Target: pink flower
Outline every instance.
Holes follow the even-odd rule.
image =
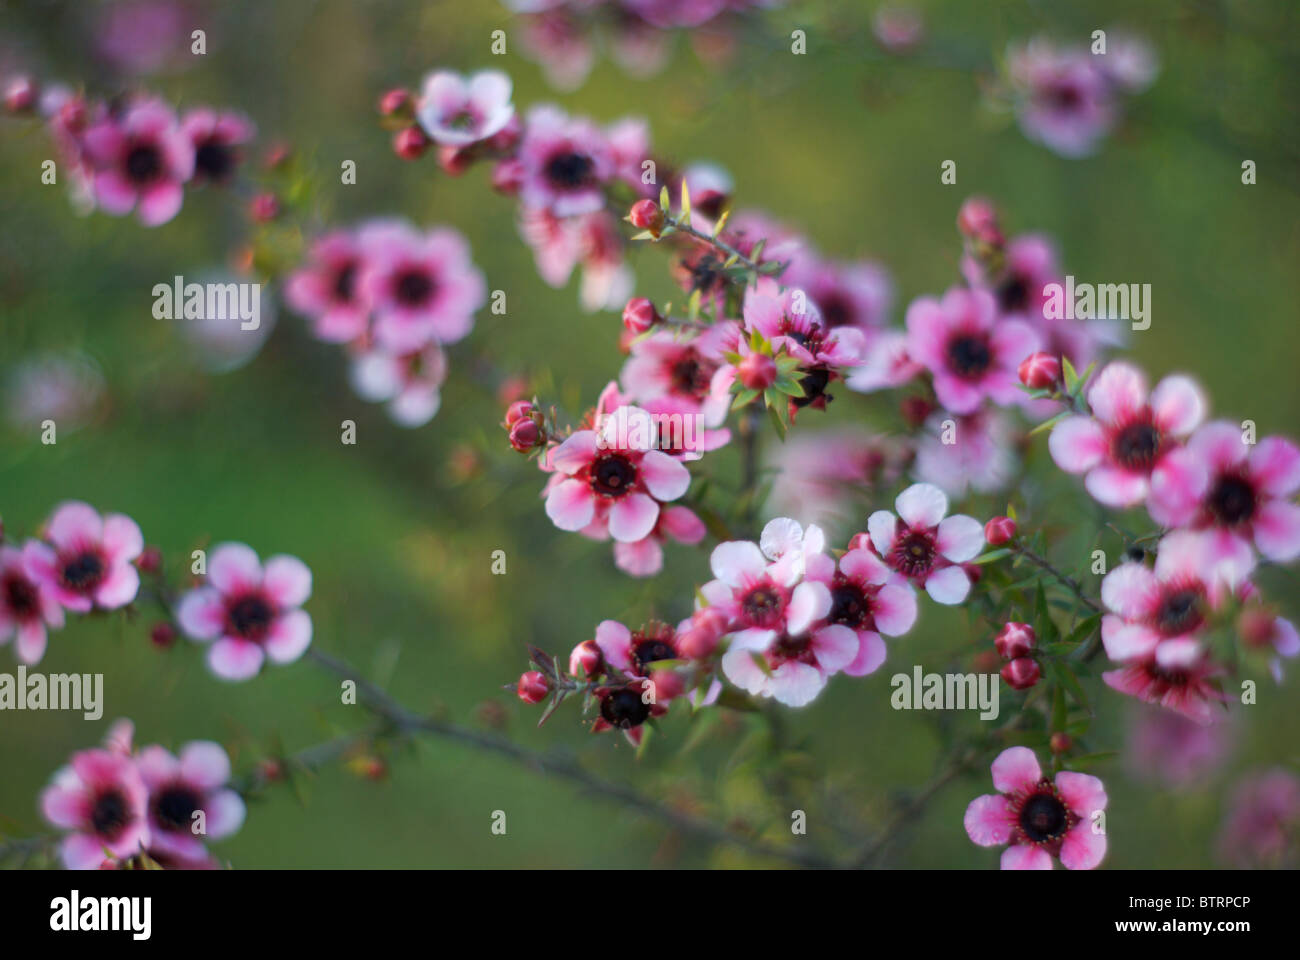
[[[792,287],[804,290],[815,306],[823,321],[829,328],[852,327],[869,334],[883,325],[893,300],[893,287],[889,274],[881,265],[869,260],[845,263],[804,258],[795,262],[782,279]]]
[[[1176,712],[1202,725],[1215,722],[1216,714],[1211,707],[1212,702],[1228,702],[1216,679],[1224,671],[1213,663],[1203,650],[1185,646],[1174,650],[1184,654],[1186,659],[1178,662],[1167,655],[1163,664],[1152,656],[1130,662],[1117,669],[1102,674],[1103,681],[1114,690]]]
[[[1226,760],[1233,740],[1227,724],[1211,726],[1201,725],[1170,711],[1141,707],[1130,722],[1125,751],[1125,764],[1131,775],[1142,780],[1157,781],[1172,787],[1188,787],[1206,783],[1209,778]]]
[[[425,345],[431,338],[447,344],[463,338],[473,326],[473,315],[486,301],[486,284],[482,274],[473,264],[467,244],[462,235],[450,228],[436,228],[424,234],[399,221],[377,221],[361,227],[358,236],[365,263],[359,279],[363,296],[372,304],[374,315],[374,334],[379,345],[396,352],[411,352]]]
[[[1001,869],[1052,869],[1055,857],[1068,869],[1094,869],[1106,855],[1107,843],[1105,833],[1095,829],[1094,817],[1106,808],[1108,800],[1102,781],[1095,776],[1069,771],[1058,772],[1054,780],[1044,776],[1033,750],[1020,745],[1003,751],[991,766],[996,793],[977,797],[966,809],[964,824],[971,841],[983,847],[1008,845],[1001,858]]]
[[[1009,419],[998,409],[984,408],[966,416],[954,416],[940,410],[928,418],[916,443],[914,473],[917,479],[938,486],[951,496],[960,497],[969,491],[990,492],[1006,488],[1014,476],[1017,460],[1014,451],[1015,437]]]
[[[285,555],[272,556],[263,567],[253,549],[241,543],[224,543],[213,549],[208,560],[207,584],[186,592],[176,608],[177,622],[190,638],[201,643],[215,640],[208,653],[208,666],[217,676],[234,682],[255,676],[268,656],[275,663],[290,663],[300,658],[311,642],[312,620],[300,607],[311,594],[312,572],[297,558]]]
[[[1203,418],[1206,401],[1199,387],[1188,377],[1177,375],[1166,377],[1148,394],[1147,380],[1140,370],[1124,362],[1112,362],[1098,374],[1086,392],[1093,417],[1073,415],[1055,424],[1049,439],[1049,450],[1058,467],[1070,473],[1086,473],[1085,486],[1089,493],[1102,504],[1117,508],[1133,506],[1147,498],[1153,473],[1161,468],[1182,437],[1192,432]]]
[[[916,596],[907,584],[897,582],[897,577],[880,559],[867,549],[853,549],[844,554],[838,562],[826,554],[815,554],[807,558],[807,581],[825,583],[831,594],[831,606],[826,618],[827,623],[841,625],[853,630],[858,640],[857,656],[842,671],[851,676],[861,676],[871,673],[884,662],[886,651],[881,635],[899,636],[909,631],[917,618]]]
[[[634,632],[618,621],[606,620],[597,625],[594,641],[600,652],[602,665],[608,665],[632,678],[649,679],[654,682],[654,701],[665,703],[685,692],[684,676],[670,669],[664,668],[654,669],[651,665],[657,662],[689,659],[677,647],[677,632],[670,625],[654,621]]]
[[[426,79],[417,111],[419,122],[432,140],[443,145],[462,147],[490,138],[505,128],[515,114],[511,98],[512,86],[510,78],[502,71],[484,70],[465,78],[451,71],[441,70],[430,74]]]
[[[293,310],[312,318],[314,335],[327,342],[348,342],[360,338],[367,330],[370,305],[358,281],[364,265],[362,248],[353,233],[339,230],[328,233],[315,240],[311,246],[307,263],[289,276],[286,287],[286,298]]]
[[[157,99],[143,99],[130,104],[120,116],[106,116],[96,121],[86,130],[82,141],[86,155],[93,169],[93,189],[98,205],[112,215],[124,215],[138,205],[137,215],[145,226],[156,226],[171,220],[180,209],[183,201],[183,185],[195,172],[195,150],[189,139],[181,129],[171,108]]]
[[[921,297],[909,306],[906,317],[908,356],[931,372],[938,401],[949,411],[959,414],[972,413],[986,397],[1001,405],[1016,403],[1022,399],[1017,372],[1019,363],[1039,346],[1038,336],[1028,324],[1017,320],[998,321],[995,300],[986,290],[953,288],[940,301]]]
[[[872,546],[888,567],[925,589],[934,601],[948,605],[961,603],[969,592],[970,578],[961,564],[973,559],[984,545],[983,527],[976,519],[963,515],[946,516],[948,505],[947,496],[936,486],[926,483],[916,483],[902,491],[894,502],[899,516],[884,510],[871,513],[867,524]]]
[[[649,447],[654,438],[646,438],[634,445],[635,437],[619,438],[590,429],[577,431],[551,452],[550,463],[563,478],[547,488],[546,513],[561,530],[581,531],[596,519],[598,507],[607,507],[607,533],[620,543],[632,543],[642,540],[653,531],[659,518],[661,504],[675,500],[684,494],[690,482],[690,474],[682,464],[664,452]],[[634,408],[627,408],[647,417],[645,413]]]
[[[16,636],[15,651],[19,661],[28,665],[37,663],[43,656],[47,643],[47,628],[58,629],[64,625],[64,612],[52,590],[27,573],[22,552],[16,547],[0,545],[0,645],[8,643],[11,637]]]
[[[1098,142],[1113,126],[1117,114],[1110,79],[1093,61],[1102,59],[1082,50],[1058,49],[1040,38],[1023,47],[1013,47],[1008,53],[1009,71],[1013,82],[1022,93],[1018,116],[1022,130],[1029,139],[1041,143],[1062,156],[1077,157],[1093,153]]]
[[[685,399],[698,413],[710,397],[714,374],[722,364],[722,354],[736,335],[735,324],[719,323],[696,335],[683,337],[669,330],[656,331],[632,343],[629,357],[620,374],[620,380],[628,396],[639,403],[668,396]],[[722,418],[712,417],[714,427],[725,417],[725,408]]]
[[[1294,868],[1297,862],[1297,829],[1300,825],[1300,779],[1291,771],[1278,768],[1253,775],[1244,779],[1233,792],[1218,843],[1220,855],[1224,860],[1240,868]]]
[[[187,112],[181,122],[181,130],[189,140],[194,151],[194,180],[221,184],[229,181],[243,158],[239,147],[252,140],[255,134],[255,127],[249,119],[241,114],[232,112],[219,113],[206,107]]]
[[[631,576],[640,577],[656,576],[661,570],[663,565],[663,543],[670,539],[685,544],[697,544],[703,539],[707,531],[705,525],[693,511],[683,506],[661,507],[655,526],[647,536],[635,542],[615,542],[613,549],[616,567]]]
[[[1255,565],[1251,545],[1271,561],[1285,563],[1300,557],[1300,507],[1292,501],[1300,485],[1300,449],[1282,437],[1266,437],[1254,446],[1247,444],[1237,424],[1216,420],[1197,429],[1184,447],[1173,450],[1152,473],[1148,509],[1155,521],[1167,527],[1191,525],[1209,535],[1213,560],[1234,583],[1248,576]]]
[[[374,347],[354,355],[351,371],[352,383],[358,394],[368,400],[387,403],[390,415],[395,422],[405,427],[418,427],[428,422],[440,408],[440,388],[447,375],[447,362],[444,352],[437,342],[432,341],[412,353],[394,354],[380,347]]]
[[[236,832],[244,821],[245,805],[238,793],[228,787],[231,771],[229,759],[221,746],[211,741],[194,741],[185,745],[178,758],[162,747],[155,745],[142,748],[136,760],[136,766],[148,792],[147,811],[151,851],[190,861],[203,861],[207,856],[202,838],[216,840]],[[200,812],[204,815],[200,821],[194,815]]]
[[[519,158],[524,167],[520,195],[526,206],[549,210],[557,216],[566,217],[595,212],[604,205],[603,185],[614,173],[614,157],[604,134],[591,121],[570,118],[555,106],[543,105],[532,108],[528,116],[519,150]]]
[[[745,329],[760,332],[772,345],[774,350],[783,349],[809,367],[848,367],[860,363],[866,351],[866,339],[860,330],[849,326],[834,328],[827,323],[805,291],[792,288],[784,289],[771,277],[761,277],[754,286],[746,288],[743,311]]]
[[[69,765],[56,772],[52,783],[41,795],[41,812],[52,825],[70,832],[64,839],[60,849],[67,869],[96,869],[105,861],[105,850],[117,858],[130,858],[148,844],[150,837],[146,814],[146,788],[131,758],[124,753],[101,749],[89,749],[73,754]]]
[[[96,605],[103,609],[114,609],[130,603],[136,596],[139,586],[139,574],[131,562],[143,551],[143,536],[134,521],[122,514],[101,515],[85,502],[67,501],[56,509],[46,528],[47,543],[29,539],[23,548],[25,572],[66,609],[80,613],[87,613]]]

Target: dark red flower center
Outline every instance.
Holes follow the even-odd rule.
[[[1255,514],[1257,503],[1254,487],[1248,480],[1238,475],[1226,474],[1218,477],[1207,499],[1209,509],[1215,520],[1222,526],[1234,526],[1250,521]]]
[[[1031,795],[1023,802],[1018,815],[1018,823],[1025,836],[1033,843],[1044,843],[1061,839],[1069,828],[1070,815],[1068,810],[1049,785],[1044,783],[1038,792]]]
[[[804,396],[791,399],[796,407],[805,407],[811,405],[817,405],[821,400],[820,409],[833,398],[825,392],[831,381],[831,373],[826,367],[816,367],[807,371],[800,379],[799,383],[804,392]]]
[[[3,580],[3,593],[5,605],[15,620],[25,620],[35,615],[39,608],[39,597],[37,588],[25,577],[16,573],[11,573]]]
[[[831,590],[832,604],[828,618],[829,622],[846,626],[856,630],[863,629],[874,629],[872,618],[872,601],[860,586],[852,582],[837,578]]]
[[[127,153],[124,166],[127,178],[133,183],[139,185],[148,184],[159,178],[163,170],[162,158],[158,147],[151,143],[141,143],[133,146]]]
[[[341,266],[335,273],[332,292],[335,300],[344,303],[351,302],[353,298],[358,267],[357,261],[349,261]]]
[[[612,726],[622,729],[628,729],[641,725],[651,714],[651,706],[643,701],[642,693],[634,685],[608,692],[600,701],[600,711],[602,718]]]
[[[427,302],[432,296],[435,290],[435,284],[426,271],[418,269],[411,269],[400,272],[394,281],[394,296],[399,303],[407,307],[418,307]]]
[[[816,666],[816,658],[809,635],[795,638],[782,634],[772,645],[768,652],[768,661],[771,669],[775,669],[787,662],[798,662]]]
[[[1136,470],[1150,470],[1154,464],[1162,444],[1162,436],[1160,430],[1148,419],[1127,425],[1117,432],[1112,442],[1112,455],[1115,461],[1125,467]]]
[[[822,297],[818,302],[822,317],[828,327],[835,328],[853,325],[855,318],[855,311],[849,299],[840,293],[832,293]]]
[[[964,334],[951,338],[947,345],[946,354],[951,370],[962,378],[979,379],[989,368],[994,358],[986,335],[979,334]]]
[[[209,138],[199,144],[195,152],[195,172],[200,176],[216,182],[224,181],[230,176],[236,164],[236,155],[228,145],[214,138]]]
[[[234,599],[226,609],[226,628],[228,633],[255,642],[261,641],[266,635],[275,618],[275,610],[266,598],[258,593],[250,593]]]
[[[774,585],[764,582],[752,588],[741,601],[741,607],[747,621],[752,625],[769,629],[778,624],[785,607],[786,598]]]
[[[685,274],[688,290],[698,290],[705,293],[715,290],[725,284],[726,276],[722,261],[708,252],[693,258],[681,260],[681,267]]]
[[[1016,272],[1011,272],[997,288],[996,295],[1000,310],[1004,313],[1019,313],[1025,310],[1029,303],[1029,287],[1028,278]]]
[[[623,455],[615,453],[606,453],[596,459],[590,469],[590,483],[594,492],[607,498],[621,498],[634,489],[636,485],[638,474],[636,466]]]
[[[96,835],[112,840],[127,826],[131,819],[129,806],[123,793],[118,788],[109,788],[98,795],[91,806],[90,821]]]
[[[673,364],[669,372],[673,391],[695,397],[701,397],[708,391],[710,382],[710,372],[701,364],[698,356],[693,351],[684,355]]]
[[[64,558],[60,571],[61,584],[70,591],[81,593],[91,593],[103,580],[107,572],[107,567],[103,557],[97,549],[87,549]]]
[[[656,661],[673,660],[677,658],[677,653],[670,644],[659,639],[648,639],[637,644],[634,648],[632,658],[639,674],[644,674],[647,665]]]
[[[890,555],[890,566],[910,577],[918,576],[928,572],[934,564],[937,554],[937,546],[934,535],[924,530],[916,530],[908,533],[897,541]]]
[[[177,783],[164,788],[153,801],[153,809],[154,817],[164,828],[175,831],[190,831],[193,815],[201,806],[201,799],[195,791],[183,783]]]
[[[1048,92],[1048,98],[1051,104],[1058,109],[1066,111],[1073,111],[1082,105],[1084,98],[1082,91],[1077,85],[1069,83],[1054,85]]]
[[[1156,626],[1164,634],[1171,637],[1183,635],[1197,628],[1204,622],[1203,603],[1203,593],[1199,588],[1189,587],[1171,592],[1163,596],[1155,616]]]
[[[594,184],[594,163],[588,155],[575,152],[566,152],[553,155],[545,164],[545,175],[548,181],[555,186],[563,189],[574,190]]]

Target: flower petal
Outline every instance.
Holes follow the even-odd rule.
[[[1015,746],[1002,751],[992,764],[991,769],[994,786],[999,793],[1008,794],[1037,784],[1042,778],[1042,771],[1034,751],[1024,746]]]

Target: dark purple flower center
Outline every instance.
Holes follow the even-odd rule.
[[[262,640],[266,635],[275,617],[275,611],[271,604],[260,594],[247,594],[236,599],[226,608],[227,631],[232,634],[254,642]]]
[[[741,602],[741,607],[747,621],[756,626],[767,628],[771,628],[778,623],[785,606],[785,597],[771,585],[764,583],[752,588]]]
[[[588,155],[575,152],[554,154],[545,164],[545,175],[552,185],[567,190],[574,190],[592,185],[594,181],[594,163]]]
[[[193,815],[201,806],[201,799],[196,792],[186,785],[178,783],[167,787],[159,793],[153,803],[153,814],[158,823],[168,830],[179,831],[190,830]]]
[[[670,380],[674,391],[692,396],[698,396],[708,391],[709,383],[709,378],[706,371],[695,356],[688,354],[673,364],[670,373]]]
[[[1069,823],[1069,815],[1066,807],[1054,793],[1040,792],[1032,795],[1022,805],[1018,819],[1019,824],[1026,837],[1034,843],[1049,842],[1061,838],[1067,830]]]
[[[1202,608],[1202,592],[1196,588],[1187,588],[1168,593],[1162,598],[1155,618],[1158,629],[1167,636],[1179,636],[1189,632],[1200,626],[1204,620]]]
[[[837,584],[831,589],[832,605],[828,618],[829,622],[846,626],[855,629],[870,629],[872,608],[871,602],[863,591],[857,584],[847,581]]]
[[[125,159],[125,174],[132,183],[139,185],[147,184],[159,178],[163,170],[162,157],[157,147],[152,144],[143,143],[133,146],[128,152]]]
[[[1161,433],[1155,425],[1146,421],[1129,424],[1116,434],[1112,443],[1112,455],[1116,462],[1125,467],[1138,470],[1148,470],[1153,466],[1160,449],[1162,440]]]
[[[399,303],[407,307],[418,307],[426,303],[431,297],[435,290],[435,284],[426,271],[415,269],[402,271],[396,278],[394,285],[394,296]]]
[[[794,405],[800,408],[815,404],[821,399],[822,407],[833,398],[826,391],[831,379],[830,371],[824,367],[816,367],[807,371],[800,379],[799,383],[804,392],[804,396],[791,399]]]
[[[60,573],[62,585],[73,592],[88,593],[94,590],[103,580],[107,571],[103,558],[97,550],[90,549],[80,552],[64,560]]]
[[[686,272],[690,285],[689,290],[698,290],[702,293],[712,291],[725,283],[726,275],[723,269],[723,262],[711,254],[704,254],[692,260],[682,260],[682,266]]]
[[[214,182],[220,182],[226,180],[234,170],[236,159],[234,151],[226,144],[212,138],[200,143],[195,152],[195,173]]]
[[[811,644],[811,640],[809,636],[793,637],[783,634],[773,644],[769,651],[768,659],[769,665],[772,669],[776,669],[785,663],[793,661],[816,666],[816,657]]]
[[[640,725],[650,716],[651,706],[643,701],[641,692],[631,686],[610,692],[602,698],[600,704],[601,717],[612,726],[622,729],[629,729]]]
[[[1004,313],[1021,313],[1029,304],[1029,285],[1026,277],[1012,271],[997,289],[996,294],[1000,310]]]
[[[647,639],[637,644],[634,648],[632,658],[637,668],[638,673],[644,674],[647,665],[656,661],[673,660],[677,658],[677,653],[671,645],[659,639]]]
[[[934,563],[937,555],[937,546],[933,535],[927,531],[912,531],[897,542],[890,556],[891,567],[910,577],[922,575],[930,570]]]
[[[832,293],[821,298],[818,302],[822,317],[828,327],[833,328],[848,326],[854,323],[855,313],[852,305],[846,297],[838,293]]]
[[[1077,85],[1070,83],[1056,85],[1049,90],[1048,97],[1051,104],[1058,109],[1065,111],[1071,111],[1080,107],[1084,101],[1083,92]]]
[[[39,598],[37,588],[25,577],[11,572],[3,581],[3,593],[6,606],[15,619],[24,620],[36,614],[39,607]]]
[[[128,804],[122,792],[116,788],[110,788],[97,796],[91,808],[90,821],[95,833],[112,841],[127,825],[131,818]]]
[[[356,261],[350,261],[343,265],[335,274],[333,285],[333,295],[336,301],[349,304],[353,298],[358,267]]]
[[[1243,477],[1232,475],[1220,475],[1207,498],[1210,511],[1219,524],[1225,526],[1234,526],[1249,521],[1254,515],[1256,508],[1256,497],[1253,485]]]
[[[961,335],[951,339],[948,343],[946,353],[950,367],[954,373],[964,378],[977,379],[987,371],[992,362],[992,354],[986,335]]]
[[[599,495],[611,498],[622,498],[635,487],[638,475],[636,466],[625,457],[615,453],[608,453],[601,456],[592,464],[590,472],[590,481],[592,489]]]

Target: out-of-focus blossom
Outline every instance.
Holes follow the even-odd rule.
[[[1224,861],[1240,868],[1295,868],[1300,861],[1300,786],[1300,777],[1288,770],[1279,768],[1255,774],[1243,780],[1232,794],[1218,841],[1219,854]]]
[[[97,364],[79,352],[35,354],[24,358],[7,373],[4,393],[6,418],[15,429],[26,431],[40,427],[45,420],[53,420],[60,431],[76,430],[92,420],[104,399],[105,385],[104,378]]]

